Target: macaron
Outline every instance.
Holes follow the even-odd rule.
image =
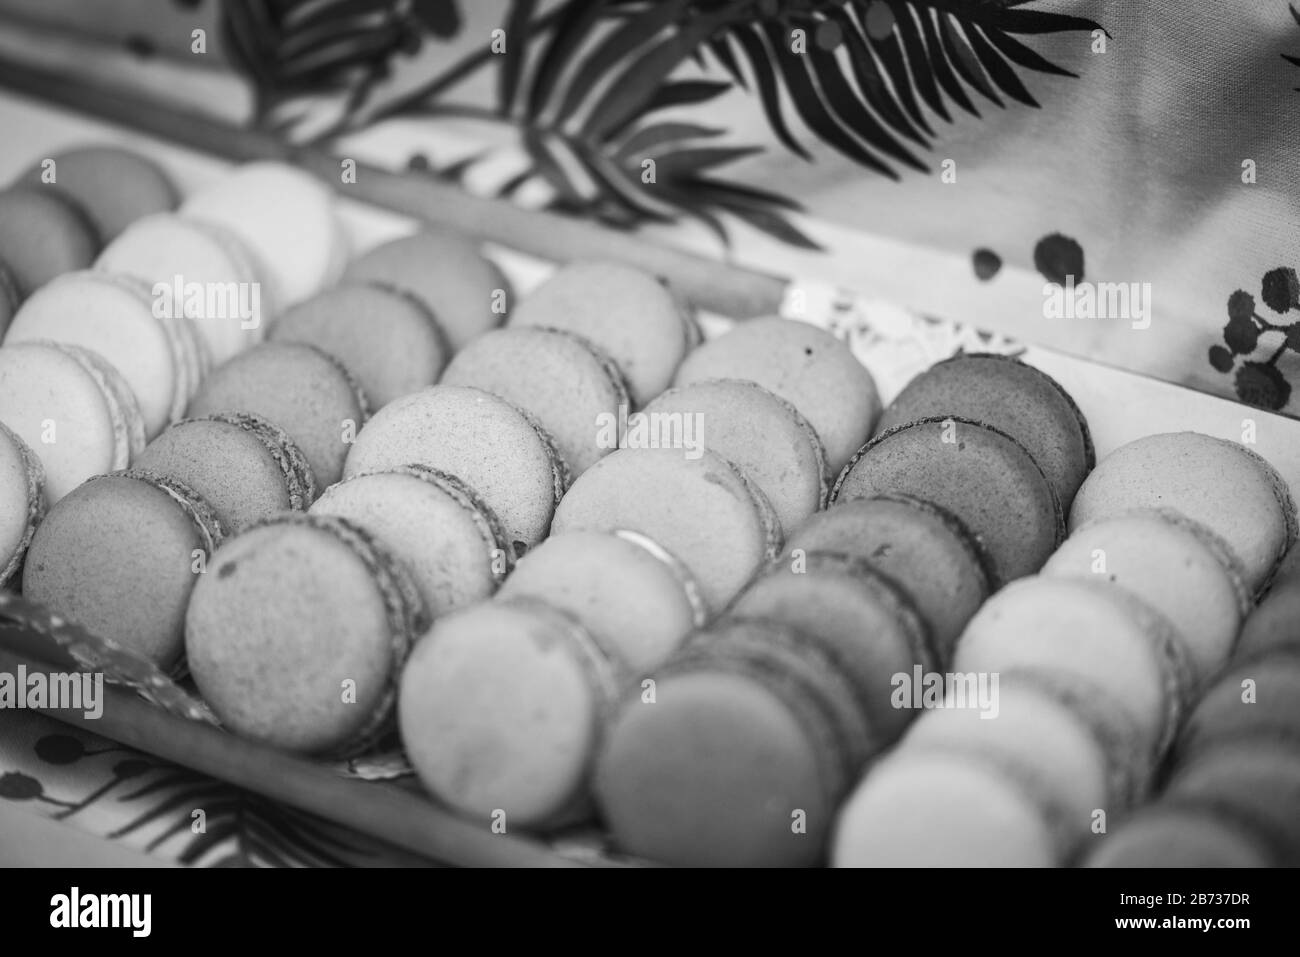
[[[1250,739],[1260,741],[1293,741],[1300,744],[1300,654],[1281,650],[1234,664],[1218,676],[1193,708],[1181,730],[1175,752],[1176,759],[1185,760],[1216,743]]]
[[[902,492],[929,500],[955,515],[970,530],[990,558],[997,585],[1037,572],[1064,537],[1064,522],[1057,494],[1032,456],[1014,438],[989,425],[962,418],[951,417],[923,419],[880,434],[859,451],[839,475],[831,495],[834,503],[891,492]]]
[[[703,626],[707,613],[696,582],[685,565],[647,536],[620,529],[612,532],[578,531],[554,535],[523,557],[498,592],[501,598],[528,597],[541,600],[572,615],[631,675],[647,675],[668,658],[692,631]]]
[[[93,265],[96,270],[133,276],[145,282],[172,316],[184,315],[192,321],[195,332],[205,345],[215,367],[264,339],[267,323],[276,314],[270,285],[263,281],[254,256],[237,236],[222,226],[172,213],[158,213],[135,221],[103,250]]]
[[[256,525],[224,544],[195,588],[185,616],[185,647],[191,674],[203,698],[227,729],[242,737],[294,752],[347,755],[360,752],[391,730],[399,673],[414,639],[427,627],[427,615],[417,591],[400,562],[360,528],[338,517],[290,512]]]
[[[50,342],[23,342],[0,346],[0,418],[41,461],[45,475],[45,498],[53,505],[90,476],[126,468],[145,446],[144,424],[134,397],[118,371],[95,353],[69,345]]]
[[[965,626],[992,590],[992,574],[987,557],[964,524],[953,514],[928,501],[901,493],[885,493],[871,497],[840,502],[833,508],[815,514],[788,535],[783,559],[787,562],[816,551],[845,553],[864,559],[906,592],[929,627],[938,663],[949,661],[953,645]]]
[[[450,354],[444,335],[429,311],[415,298],[390,289],[358,283],[347,283],[325,290],[291,308],[275,322],[268,335],[272,341],[312,344],[338,358],[354,375],[375,409],[437,382]]]
[[[652,698],[639,688],[630,693],[609,725],[595,766],[594,789],[597,805],[619,849],[651,860],[677,866],[806,866],[822,862],[835,808],[865,752],[865,726],[846,681],[817,647],[773,622],[741,620],[719,623],[689,640],[680,653],[655,672]]]
[[[1268,836],[1267,844],[1276,851],[1280,866],[1300,865],[1300,814],[1295,813],[1300,804],[1300,747],[1297,743],[1262,740],[1233,740],[1203,750],[1177,767],[1170,779],[1165,794],[1169,799],[1192,801],[1222,808],[1226,815],[1238,815]]]
[[[255,414],[282,429],[307,458],[319,491],[339,480],[352,440],[360,435],[368,414],[368,400],[349,372],[339,361],[312,346],[299,343],[264,343],[246,351],[210,373],[188,406],[187,416],[195,419],[222,412]]]
[[[1171,509],[1142,509],[1095,521],[1076,530],[1049,559],[1041,571],[1044,576],[1078,576],[1115,584],[1140,598],[1169,619],[1182,638],[1196,668],[1198,683],[1208,680],[1227,660],[1250,605],[1244,570],[1232,549],[1213,531]]]
[[[831,859],[835,867],[1047,867],[1059,865],[1071,842],[1069,830],[1058,821],[1062,811],[1052,808],[1048,795],[1034,790],[1032,779],[989,757],[943,750],[902,747],[875,764],[840,810],[835,825]]]
[[[440,618],[415,649],[402,675],[399,705],[400,729],[405,750],[422,783],[433,796],[461,813],[489,824],[504,824],[506,830],[544,828],[573,816],[585,801],[592,758],[605,720],[619,689],[619,672],[598,645],[570,617],[538,601],[516,599],[486,603]]]
[[[48,188],[56,191],[85,210],[103,241],[109,243],[139,218],[173,210],[180,200],[177,190],[164,168],[139,153],[113,145],[95,144],[71,148],[56,153],[31,168],[15,182],[36,188]]]
[[[736,595],[760,566],[774,557],[781,544],[780,523],[763,493],[733,464],[706,449],[696,459],[672,448],[625,448],[607,455],[578,478],[558,506],[552,526],[554,535],[577,530],[608,531],[623,529],[639,532],[662,545],[691,571],[710,612],[720,611]]]
[[[1244,868],[1277,866],[1276,852],[1269,846],[1268,837],[1257,825],[1239,815],[1225,814],[1223,808],[1194,802],[1161,800],[1140,810],[1103,839],[1084,859],[1084,866],[1096,868]]]
[[[1151,764],[1164,754],[1184,712],[1195,681],[1192,664],[1174,628],[1165,617],[1129,593],[1106,583],[1079,578],[1050,578],[1041,576],[1012,583],[990,598],[971,621],[956,647],[952,668],[954,672],[997,673],[1015,668],[1067,678],[1079,686],[1108,689],[1139,728]]]
[[[1213,530],[1234,550],[1245,565],[1247,584],[1253,591],[1262,588],[1296,538],[1296,506],[1282,477],[1261,457],[1241,444],[1194,432],[1152,434],[1121,447],[1104,458],[1082,486],[1070,512],[1069,523],[1071,531],[1095,519],[1139,508],[1160,506],[1173,509]]]
[[[23,573],[23,594],[97,636],[139,653],[165,669],[175,666],[183,651],[186,608],[196,584],[211,568],[214,551],[222,544],[223,530],[215,514],[195,491],[173,479],[143,470],[129,470],[93,478],[59,500],[38,527],[29,549]]]
[[[18,573],[37,526],[45,514],[44,471],[40,461],[20,437],[0,422],[0,588],[4,587]]]
[[[260,269],[272,288],[272,299],[283,308],[298,304],[339,279],[347,260],[347,239],[336,211],[334,198],[326,184],[294,166],[275,162],[252,162],[190,195],[179,209],[184,216],[221,225],[239,238],[256,258]]]
[[[619,421],[628,414],[629,398],[621,374],[613,361],[594,344],[574,334],[545,328],[514,327],[486,332],[456,353],[440,380],[445,385],[475,387],[493,393],[531,414],[552,435],[574,478],[619,445]]]
[[[739,378],[754,381],[791,403],[813,425],[823,444],[831,473],[838,473],[868,438],[882,408],[873,378],[844,342],[823,330],[806,323],[772,317],[745,321],[690,353],[678,370],[673,384],[680,386],[715,378]]]
[[[501,270],[482,254],[476,244],[457,234],[441,229],[423,229],[417,233],[385,243],[361,255],[348,264],[343,277],[344,281],[373,283],[393,288],[412,295],[428,309],[444,332],[452,352],[457,351],[478,336],[501,325],[510,306],[511,288]]]
[[[593,342],[617,364],[626,380],[633,405],[639,409],[668,387],[687,351],[690,338],[689,321],[673,292],[653,275],[623,264],[603,261],[577,261],[565,265],[509,311],[510,326],[541,326],[575,333]]]
[[[524,412],[502,399],[476,388],[438,385],[394,401],[380,410],[358,436],[347,457],[345,476],[350,477],[366,471],[384,470],[415,463],[456,476],[477,494],[500,521],[518,555],[547,537],[555,507],[569,482],[565,465],[549,434]]]
[[[510,569],[514,559],[512,546],[495,514],[468,486],[455,476],[417,464],[378,471],[359,473],[332,486],[311,506],[311,513],[344,517],[369,533],[404,562],[429,612],[435,618],[492,596]]]
[[[1300,651],[1300,585],[1292,584],[1282,587],[1275,583],[1267,595],[1247,617],[1237,642],[1234,654],[1239,659],[1244,660],[1264,654],[1272,650],[1289,648]]]
[[[794,528],[826,504],[828,490],[825,454],[819,436],[793,405],[754,382],[737,379],[702,380],[664,393],[644,407],[642,414],[652,434],[692,416],[697,425],[697,439],[705,446],[737,465],[764,492],[786,531]]]
[[[944,749],[971,755],[992,755],[1029,777],[1063,809],[1064,820],[1077,841],[1088,836],[1096,809],[1113,810],[1122,791],[1105,741],[1096,727],[1068,701],[1025,674],[1002,674],[995,688],[994,709],[982,710],[969,692],[969,682],[959,686],[960,699],[951,690],[938,707],[926,709],[908,729],[900,746],[903,751],[927,748]]]
[[[89,268],[101,246],[99,236],[85,212],[51,190],[22,187],[0,191],[0,259],[5,262],[14,281],[20,299],[24,299],[59,275]]]
[[[915,665],[927,672],[934,669],[935,659],[924,623],[906,594],[862,559],[840,554],[812,552],[802,562],[775,564],[739,594],[727,612],[732,616],[770,619],[791,627],[832,657],[852,687],[861,710],[870,718],[871,754],[891,743],[915,716],[910,700],[900,708],[894,694],[899,674],[911,679]]]
[[[958,415],[991,425],[1016,438],[1041,466],[1067,512],[1080,484],[1095,465],[1095,453],[1088,424],[1069,394],[1051,376],[1016,358],[999,354],[959,354],[934,365],[913,379],[884,412],[876,427],[878,433],[926,417]]]
[[[304,454],[281,428],[253,414],[226,412],[178,422],[156,437],[135,460],[135,466],[177,479],[200,494],[211,507],[228,534],[234,535],[258,521],[288,510],[305,511],[316,495],[315,479]]]
[[[180,418],[210,361],[198,342],[191,323],[180,318],[159,318],[149,288],[139,279],[85,270],[61,276],[29,297],[13,320],[4,340],[6,344],[38,340],[52,340],[92,350],[116,367],[134,395],[144,421],[146,437],[153,438],[169,423]]]

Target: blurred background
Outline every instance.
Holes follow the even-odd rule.
[[[1229,4],[1079,0],[968,4],[925,0],[630,1],[626,0],[166,0],[0,0],[0,58],[34,63],[94,82],[121,84],[201,113],[334,144],[345,154],[456,178],[467,189],[535,206],[556,205],[784,275],[821,279],[917,310],[1293,415],[1300,413],[1300,283],[1300,12],[1287,0]],[[1119,318],[1049,318],[1044,286],[1070,275],[1077,282],[1150,284],[1150,328]],[[647,194],[636,181],[647,153],[658,158],[659,189]]]

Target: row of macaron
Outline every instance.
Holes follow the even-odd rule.
[[[842,505],[828,512],[823,513],[816,516],[816,522],[820,523],[832,536],[839,535],[842,540],[838,542],[829,542],[825,543],[836,549],[842,549],[846,547],[845,540],[849,542],[865,540],[862,529],[853,529],[849,517],[855,509],[849,505]],[[768,607],[757,606],[755,610],[765,614],[769,617],[778,616],[783,612],[789,613],[790,610],[802,608],[820,608],[818,601],[809,601],[805,600],[811,593],[806,593],[802,599],[796,594],[785,594],[779,601],[768,603]],[[1275,481],[1267,477],[1267,473],[1261,472],[1255,477],[1255,484],[1270,496],[1277,510],[1274,516],[1274,524],[1281,523],[1284,539],[1286,534],[1285,528],[1286,524],[1285,514],[1281,509]],[[775,590],[779,593],[787,587],[786,583],[791,582],[796,583],[796,590],[805,586],[806,582],[816,587],[819,580],[824,581],[827,575],[816,573],[810,576],[802,577],[789,575],[769,576],[773,582],[779,581],[783,584]],[[1212,470],[1223,470],[1223,463],[1215,461],[1217,455],[1226,455],[1229,462],[1242,461],[1250,463],[1250,467],[1257,466],[1255,460],[1248,456],[1237,457],[1231,452],[1225,452],[1213,453],[1212,449],[1232,448],[1226,443],[1206,447],[1212,451],[1208,457],[1210,461]],[[897,658],[884,667],[869,667],[862,672],[868,676],[890,674],[896,673],[894,669],[901,669],[907,664],[909,659],[905,656],[901,658]],[[838,652],[842,654],[846,651],[850,660],[855,651],[854,644],[855,638],[860,642],[861,629],[856,632],[851,629],[841,632],[844,645]],[[834,629],[828,626],[827,621],[801,622],[806,630],[823,636],[834,634]],[[906,616],[899,613],[900,602],[895,602],[890,607],[894,608],[893,615],[877,616],[878,620],[883,620],[887,629],[889,620],[895,621],[906,620]],[[978,577],[981,567],[980,563],[970,556],[978,555],[978,551],[968,551],[966,565],[968,569],[976,569],[971,573]],[[830,558],[820,561],[815,558],[813,562],[814,571],[818,572],[828,566],[833,567],[840,563],[838,559]],[[883,549],[873,548],[871,553],[878,556],[882,552],[896,555],[905,553],[906,549],[898,549],[892,547]],[[911,581],[913,585],[913,595],[917,594],[916,577],[909,578],[895,570],[896,580]],[[1241,481],[1241,486],[1247,491],[1242,500],[1246,502],[1251,501],[1250,490],[1252,484],[1248,481]],[[638,813],[631,816],[632,821],[641,822],[650,820],[654,817]],[[662,455],[653,455],[654,459],[666,463],[679,459],[680,456],[666,457]],[[815,553],[822,542],[814,538],[805,544],[812,546],[809,550]],[[1155,458],[1178,458],[1171,454],[1170,450],[1166,449]],[[830,608],[842,608],[844,603],[831,600],[827,603]],[[1197,438],[1182,437],[1177,440],[1183,443],[1201,441]],[[1191,508],[1195,502],[1185,501],[1176,503],[1183,508]],[[925,648],[924,642],[918,643],[914,637],[911,644],[912,648]],[[805,841],[801,846],[805,848],[811,848],[816,847],[816,841]],[[860,624],[862,614],[860,610],[850,619]],[[345,483],[339,488],[346,488],[350,484],[359,489],[363,483],[359,481],[355,483]],[[907,647],[908,643],[905,638],[901,643],[895,641],[892,647]],[[938,659],[932,654],[927,658],[923,656],[915,660],[926,661],[934,661]],[[692,615],[684,614],[678,619],[684,622],[692,620]],[[534,557],[540,558],[545,550],[545,546],[534,553]],[[628,846],[636,846],[637,841],[633,839],[623,842]],[[555,545],[565,540],[565,536],[561,535],[554,540]],[[1099,496],[1100,500],[1113,499],[1113,494]],[[857,754],[871,753],[872,747],[865,750],[859,749]],[[1121,481],[1127,473],[1122,468],[1118,473]],[[792,548],[801,546],[795,546],[801,540],[797,537],[792,540]],[[559,563],[562,568],[572,562],[572,556],[567,561]],[[639,787],[633,789],[633,793],[644,793],[644,788]],[[926,510],[918,510],[913,507],[912,512],[918,514],[925,514]],[[607,634],[618,634],[618,629],[607,629]],[[977,596],[971,604],[976,607],[980,604]],[[656,656],[652,654],[644,663],[648,664]],[[658,849],[664,857],[671,857],[671,853],[663,853],[662,849]],[[870,522],[866,522],[862,528],[870,529]],[[439,667],[437,671],[442,674],[447,668]],[[664,646],[672,646],[672,640],[668,640]],[[1110,479],[1107,484],[1113,484],[1118,480]],[[1236,518],[1229,515],[1230,524]],[[530,819],[526,811],[524,817],[526,821]],[[872,628],[873,633],[879,631],[879,628]],[[1261,530],[1257,528],[1255,534],[1260,534]],[[888,740],[887,732],[882,740]],[[1208,450],[1202,448],[1199,452],[1203,453]],[[882,589],[877,587],[876,591],[881,593]],[[231,664],[227,663],[224,668],[229,668]],[[237,604],[247,604],[247,602],[237,602]],[[435,785],[435,793],[440,793]],[[1265,482],[1262,486],[1258,485],[1261,481]],[[1192,492],[1196,491],[1194,482]],[[940,428],[943,423],[936,423]],[[675,467],[670,471],[678,471]],[[870,500],[861,504],[869,504]],[[427,726],[433,724],[426,721]],[[408,501],[410,496],[404,496]],[[657,654],[663,654],[661,649]],[[449,726],[455,727],[454,722]],[[851,666],[848,671],[853,672]],[[637,765],[643,763],[638,760]],[[791,570],[797,567],[792,565]],[[503,800],[501,803],[510,803]],[[959,522],[956,527],[961,527]],[[242,630],[235,627],[236,631]],[[1123,486],[1123,480],[1119,484]],[[800,570],[807,572],[805,568]]]
[[[898,413],[898,421],[902,424],[916,415],[928,412],[933,417],[940,413],[945,417],[932,423],[921,423],[937,427],[928,431],[915,426],[912,430],[900,429],[897,434],[909,439],[914,443],[916,448],[925,448],[933,444],[933,438],[937,432],[940,445],[959,446],[961,451],[965,451],[966,436],[960,436],[961,432],[969,430],[975,437],[974,444],[976,451],[998,463],[997,468],[1003,476],[1012,476],[1012,483],[1018,481],[1029,490],[1028,500],[1040,507],[1030,512],[1034,519],[1027,525],[1023,524],[1016,528],[1016,521],[1007,521],[1007,516],[1016,514],[1005,509],[1000,512],[1001,521],[997,521],[999,512],[993,510],[993,523],[981,526],[979,521],[981,517],[977,509],[972,509],[972,503],[977,499],[984,499],[984,495],[970,496],[964,501],[958,501],[953,503],[961,514],[984,532],[983,539],[988,542],[997,540],[997,532],[1004,530],[1008,525],[1012,526],[1012,532],[1003,535],[1003,541],[1011,544],[1001,549],[989,549],[996,554],[1010,555],[1013,559],[1014,545],[1027,541],[1031,551],[1043,549],[1041,542],[1050,539],[1052,525],[1060,525],[1060,517],[1054,522],[1045,516],[1053,510],[1060,516],[1062,504],[1068,505],[1073,489],[1069,487],[1069,480],[1053,482],[1057,475],[1048,475],[1053,471],[1054,461],[1050,451],[1044,451],[1044,445],[1039,445],[1034,448],[1037,455],[1028,455],[1036,463],[1041,461],[1047,463],[1047,467],[1039,466],[1042,479],[1046,479],[1051,487],[1051,494],[1043,494],[1041,481],[1034,483],[1035,474],[1033,469],[1026,466],[1023,454],[1017,456],[1016,452],[1024,453],[1026,449],[1035,446],[1037,433],[1024,429],[1022,423],[1017,423],[1019,435],[1015,442],[997,441],[1008,437],[1000,429],[980,419],[995,418],[995,413],[1002,407],[1001,403],[993,403],[999,408],[990,410],[974,410],[970,408],[971,392],[962,389],[958,391],[962,401],[955,402],[950,399],[945,399],[929,409],[914,409]],[[855,465],[863,466],[857,469],[860,481],[864,471],[871,476],[870,480],[858,486],[849,483],[843,494],[846,497],[853,494],[872,494],[879,488],[897,487],[900,483],[907,485],[906,470],[917,457],[903,447],[900,452],[888,457],[902,460],[904,464],[901,472],[895,471],[899,466],[879,464],[887,457],[883,451],[877,451],[869,455],[864,453],[855,460]],[[1085,462],[1084,469],[1086,471],[1088,457],[1090,453],[1087,440],[1086,425],[1081,430],[1076,423],[1073,433],[1070,427],[1070,416],[1061,414],[1058,408],[1054,414],[1050,413],[1046,416],[1054,425],[1042,430],[1050,437],[1044,444],[1049,448],[1053,443],[1066,447],[1061,457],[1064,463],[1059,473],[1068,475],[1070,470],[1070,452],[1075,452],[1075,462],[1081,459]],[[716,418],[723,427],[720,431],[725,436],[736,434],[731,425],[737,419],[734,411],[729,422],[726,413],[729,408],[753,406],[756,402],[744,401],[737,403],[737,390],[734,385],[721,386],[711,382],[713,392],[722,394],[696,401],[693,397],[690,402],[678,405],[676,409],[668,408],[663,411],[679,411],[687,413],[700,410],[700,406],[713,411],[705,421]],[[770,480],[760,485],[760,491],[773,493],[766,496],[772,504],[779,500],[786,504],[793,502],[798,508],[798,502],[808,500],[808,487],[815,487],[817,483],[808,481],[808,476],[817,470],[807,468],[807,462],[816,460],[816,443],[805,442],[801,458],[804,468],[792,471],[794,475],[802,478],[802,482],[789,483],[784,485]],[[847,418],[851,419],[854,412],[870,417],[870,402],[862,403],[857,409],[853,409],[854,403],[843,403],[845,389],[841,388],[834,391],[840,399],[840,403],[827,405],[824,411],[817,404],[805,402],[805,407],[809,412],[809,417],[816,415],[820,411],[824,413],[818,416],[823,433],[827,435],[836,435],[836,426],[846,418],[842,413],[847,405],[852,410]],[[746,368],[743,362],[738,370],[735,363],[735,353],[743,351],[733,345],[730,351],[731,355],[722,354],[723,373],[735,373],[747,378],[764,378],[769,384],[773,384],[772,378],[763,376],[751,370],[756,358],[752,356],[748,357],[750,367]],[[771,551],[773,538],[772,527],[774,523],[770,514],[766,514],[763,508],[757,508],[758,516],[758,525],[763,527],[764,532],[762,536],[765,552]],[[847,429],[840,429],[841,433],[847,432],[849,443],[840,443],[839,452],[841,457],[846,455],[845,449],[853,446],[852,436],[856,434],[861,439],[861,426],[850,422]],[[917,467],[920,471],[935,475],[942,475],[948,463],[931,462]],[[748,467],[740,469],[742,473],[760,473],[758,477],[762,479],[761,470],[763,455],[755,456],[757,463],[748,463]],[[668,473],[677,473],[683,471],[671,463],[672,456],[656,456],[664,463],[664,467]],[[607,522],[610,518],[601,514],[606,509],[598,501],[594,511],[596,524]],[[955,409],[962,409],[964,415],[971,415],[976,417],[966,421],[961,421],[945,414]],[[766,341],[761,337],[755,337],[754,349],[759,350],[773,346],[770,336]],[[743,458],[743,448],[747,443],[736,443],[736,448],[727,450],[732,458]],[[767,371],[769,376],[774,375],[778,382],[788,370],[779,368],[782,364],[779,360],[776,369]],[[786,520],[782,527],[788,529],[799,512],[791,510],[783,516]],[[1005,576],[1009,570],[1013,576],[1019,572],[1019,567],[1008,562],[1000,572]],[[1041,389],[1037,399],[1037,412],[1041,414],[1043,405],[1050,407],[1052,403],[1043,401]],[[630,473],[644,471],[640,466],[634,468],[631,464],[621,467],[635,480],[636,476]],[[712,563],[705,560],[708,556],[700,556],[699,567],[707,569]],[[557,470],[553,463],[549,472],[553,488]],[[716,471],[714,477],[714,483],[726,485],[726,480],[717,478],[722,472]],[[760,437],[772,434],[758,428],[753,434]],[[1057,505],[1055,511],[1049,507],[1053,493],[1056,497]],[[637,455],[636,459],[642,464],[648,462],[650,457]],[[645,483],[647,487],[654,487],[656,478],[652,474],[649,481]],[[518,367],[518,363],[507,360],[503,365],[507,368],[513,366]],[[239,426],[247,431],[248,420],[246,416]],[[844,488],[847,482],[842,477],[836,488]],[[1035,559],[1031,557],[1026,562],[1026,567],[1033,567]],[[763,496],[753,496],[753,489],[749,488],[750,496],[755,502]],[[996,490],[999,485],[996,481],[985,487]],[[777,349],[778,359],[784,358],[784,350]],[[523,522],[515,527],[515,531],[528,527]],[[590,289],[589,282],[574,288]],[[965,487],[963,482],[951,482],[955,487]],[[951,375],[947,378],[960,382],[960,376]],[[958,363],[950,367],[950,371],[958,369],[962,363]],[[586,524],[586,519],[578,518],[577,525]],[[484,352],[489,361],[497,350],[492,353]],[[749,526],[750,532],[754,527],[751,514]],[[720,594],[726,595],[725,580]],[[527,539],[514,538],[515,542],[524,541],[527,545]],[[705,367],[717,364],[716,360],[711,363],[704,363]],[[977,386],[972,390],[977,396],[980,390]],[[1008,365],[1007,369],[1017,369],[1022,367]],[[751,393],[756,396],[761,392],[750,389]],[[623,461],[629,461],[634,457],[624,456]],[[776,493],[790,491],[785,497]],[[863,392],[862,386],[858,385],[858,395]],[[547,457],[552,463],[556,456],[552,455]],[[534,469],[534,474],[540,474],[542,469]],[[826,414],[830,412],[841,413],[837,416]],[[1038,413],[1035,417],[1041,420],[1044,416]],[[743,580],[746,576],[742,571],[739,576]],[[810,350],[805,354],[812,355],[811,347],[805,347]],[[921,455],[920,461],[925,463],[925,456]],[[733,493],[737,484],[733,478]],[[741,474],[742,484],[747,475]],[[727,556],[723,555],[720,560],[725,562]],[[654,466],[649,470],[654,471],[660,466]],[[751,477],[749,485],[756,484]],[[989,452],[986,447],[991,447],[995,451]],[[862,463],[873,467],[868,470]],[[742,500],[745,496],[733,496]],[[883,467],[884,477],[879,474]],[[815,380],[820,381],[820,377],[813,376]],[[984,378],[981,373],[975,378]],[[814,331],[809,330],[808,335],[812,335]],[[989,534],[990,527],[995,534]],[[851,472],[848,477],[853,482]],[[894,438],[895,443],[902,440]],[[498,386],[499,390],[507,386]],[[233,423],[224,423],[233,427]],[[723,455],[724,461],[729,456]],[[715,467],[720,464],[714,461]],[[976,471],[987,471],[985,468]],[[540,486],[545,483],[535,483]],[[815,495],[813,501],[818,501]],[[1013,496],[1011,501],[1017,500]],[[757,402],[761,406],[763,402]],[[642,475],[643,480],[647,477]]]
[[[916,520],[883,551],[878,533],[882,511],[913,486],[837,503],[793,536],[786,563],[771,567],[730,606],[724,644],[713,627],[694,637],[660,670],[655,708],[633,692],[609,725],[594,764],[595,793],[620,847],[672,864],[806,864],[830,857],[842,865],[1060,864],[1078,861],[1086,838],[1101,835],[1147,798],[1190,705],[1231,653],[1256,594],[1295,539],[1295,507],[1282,480],[1266,462],[1241,446],[1194,433],[1150,436],[1120,449],[1100,464],[1074,496],[1071,534],[1036,575],[1019,577],[988,598],[977,585],[980,565],[966,562],[966,599],[951,631],[943,632],[926,590],[937,583],[938,553],[930,550],[927,570],[886,565],[886,581],[902,586],[902,596],[886,597],[871,575],[881,569],[881,552],[898,562],[917,559]],[[927,703],[897,691],[947,668],[963,681],[992,682],[991,703],[963,684],[968,701]],[[795,668],[762,662],[780,645],[786,658],[807,645],[834,664],[811,683],[794,681]],[[1294,805],[1289,780],[1300,754],[1282,748],[1272,757],[1288,769],[1260,799],[1276,810]],[[853,788],[865,760],[880,755],[919,712],[906,737]],[[982,499],[996,490],[975,471],[963,483]],[[938,448],[953,420],[922,422]],[[918,620],[930,628],[931,644],[905,637]],[[855,720],[827,732],[824,714],[851,715]],[[942,467],[933,466],[930,490],[941,483]],[[834,741],[840,741],[838,760],[823,755]],[[786,724],[780,735],[772,727],[777,710]],[[998,575],[987,563],[984,589]]]
[[[1237,644],[1253,602],[1242,562],[1218,534],[1174,509],[1150,507],[1099,516],[1073,533],[1035,576],[1018,580],[994,595],[974,617],[957,644],[951,671],[958,675],[998,675],[997,720],[987,720],[971,703],[959,701],[923,713],[891,754],[871,769],[842,810],[833,850],[840,864],[1041,866],[1081,861],[1149,866],[1167,862],[1158,843],[1134,847],[1127,820],[1162,783],[1171,746],[1187,754],[1194,739],[1221,735],[1231,723],[1248,724],[1290,706],[1279,700],[1286,662],[1256,658],[1252,670],[1272,698],[1271,709],[1253,710],[1254,699],[1237,699],[1234,713],[1230,696],[1241,691],[1240,678],[1220,673],[1234,647],[1250,658],[1250,643]],[[1300,749],[1274,746],[1269,762],[1277,773],[1268,783],[1263,768],[1252,783],[1255,802],[1272,808],[1275,822],[1294,804]],[[960,786],[936,789],[936,774],[949,763],[948,778]],[[1196,810],[1201,815],[1234,812],[1206,801]],[[1286,831],[1275,826],[1269,837],[1281,846]],[[1294,860],[1294,847],[1277,856]]]

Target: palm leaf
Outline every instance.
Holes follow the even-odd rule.
[[[503,116],[510,113],[526,59],[532,19],[537,0],[512,0],[505,27],[508,48],[499,74],[498,111]]]

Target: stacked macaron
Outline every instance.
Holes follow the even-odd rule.
[[[602,815],[622,851],[669,864],[689,866],[805,866],[822,862],[835,809],[873,746],[872,718],[863,710],[859,694],[830,652],[790,627],[765,619],[729,618],[696,634],[647,682],[627,695],[607,728],[594,771],[594,794]]]
[[[1093,463],[1093,447],[1087,423],[1066,391],[1046,374],[1010,356],[964,353],[934,366],[911,381],[881,418],[875,438],[862,447],[840,473],[831,497],[835,503],[885,492],[902,492],[920,496],[950,511],[965,523],[989,554],[999,584],[1036,572],[1064,535],[1066,510]]]
[[[1300,835],[1295,810],[1300,804],[1300,617],[1294,606],[1297,583],[1295,548],[1277,570],[1266,599],[1249,615],[1229,663],[1213,677],[1183,725],[1164,775],[1162,793],[1093,849],[1086,862],[1094,867],[1176,866],[1294,866],[1300,862]],[[1187,591],[1184,599],[1199,605],[1205,600],[1194,591]]]
[[[40,462],[21,438],[0,422],[0,539],[0,588],[18,575],[36,527],[45,513],[44,472]]]
[[[184,649],[191,674],[205,700],[228,729],[244,737],[303,753],[352,754],[366,749],[391,731],[401,668],[414,641],[429,624],[421,594],[401,561],[358,525],[333,515],[290,512],[259,522],[223,546],[199,578],[184,614]]]
[[[1210,802],[1179,802],[1168,814],[1147,808],[1132,819],[1133,836],[1090,846],[1150,790],[1181,726],[1182,754],[1204,720],[1182,722],[1197,694],[1227,661],[1249,608],[1253,582],[1268,579],[1279,554],[1293,538],[1294,509],[1279,477],[1260,457],[1205,435],[1152,436],[1115,451],[1082,484],[1071,507],[1071,535],[1034,576],[1015,581],[990,598],[968,623],[955,647],[950,686],[940,708],[925,713],[907,734],[898,752],[869,773],[839,817],[834,856],[839,864],[1062,864],[1089,852],[1119,863],[1160,859],[1162,842],[1209,814]],[[966,789],[937,794],[931,783],[939,753],[958,752],[972,780]],[[1240,829],[1229,816],[1220,829],[1206,829],[1205,853],[1250,857],[1254,850],[1231,839]],[[996,722],[957,698],[980,681],[992,686]],[[1283,773],[1270,792],[1276,803],[1294,794]],[[1006,827],[1011,806],[1031,823],[1017,830]],[[1164,857],[1171,862],[1195,857],[1200,850],[1185,848]],[[1176,478],[1184,470],[1201,471],[1192,483]],[[1160,484],[1147,487],[1145,475],[1159,472]],[[944,840],[921,840],[921,834],[944,835]],[[1230,694],[1236,679],[1221,679]]]
[[[1300,739],[1300,656],[1294,648],[1277,648],[1239,657],[1212,682],[1191,713],[1179,737],[1158,798],[1134,814],[1095,847],[1086,860],[1093,867],[1201,866],[1294,866],[1300,862]]]

